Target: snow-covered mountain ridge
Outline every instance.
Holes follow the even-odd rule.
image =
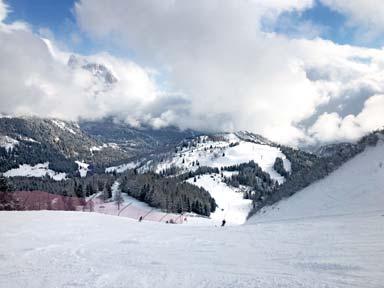
[[[0,120],[0,172],[5,172],[11,169],[17,168],[21,165],[30,165],[32,166],[49,162],[50,169],[58,172],[75,173],[79,167],[74,161],[84,161],[98,165],[110,164],[116,161],[129,158],[129,156],[118,148],[109,143],[104,143],[90,136],[81,129],[78,123],[56,119],[46,119],[35,117],[2,117]]]
[[[80,68],[90,72],[94,77],[103,83],[107,85],[112,85],[118,81],[118,80],[113,74],[106,66],[102,64],[89,62],[89,61],[84,58],[79,56],[71,55],[68,60],[68,66],[73,69]]]

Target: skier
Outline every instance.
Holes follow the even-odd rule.
[[[139,222],[141,222],[143,220],[143,216],[140,216],[139,218]]]
[[[224,219],[223,218],[221,226],[224,227],[226,223],[226,220]]]

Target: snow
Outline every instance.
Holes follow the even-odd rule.
[[[0,135],[0,147],[1,147],[5,148],[7,152],[9,152],[13,150],[15,146],[19,144],[19,141],[16,140],[10,137],[5,135],[6,136]]]
[[[140,164],[140,162],[131,162],[117,166],[109,167],[105,169],[105,173],[113,173],[114,171],[118,173],[122,173],[130,169],[133,169],[139,166]]]
[[[247,163],[252,160],[260,166],[262,170],[270,174],[271,178],[283,184],[285,178],[280,175],[273,169],[273,165],[277,157],[282,158],[285,169],[289,172],[291,171],[291,166],[289,161],[279,148],[267,145],[259,144],[242,140],[232,133],[222,135],[223,140],[219,141],[210,141],[207,137],[200,136],[201,142],[196,144],[196,147],[188,147],[179,152],[174,154],[171,159],[167,159],[163,162],[158,164],[155,171],[158,173],[165,169],[169,168],[173,166],[182,168],[184,172],[197,169],[196,160],[201,166],[205,166],[219,168],[243,163]],[[233,146],[234,143],[239,145]]]
[[[286,287],[309,287],[313,288],[328,287],[352,287],[381,288],[384,280],[384,242],[383,217],[379,214],[366,215],[358,218],[348,216],[269,223],[228,227],[215,227],[160,224],[152,222],[140,222],[122,217],[83,212],[23,211],[19,212],[0,212],[0,287],[14,288],[19,287],[39,288],[50,287],[92,287],[96,288],[141,287],[189,287],[193,288],[208,287],[261,287],[265,288]]]
[[[19,176],[28,177],[43,177],[47,175],[54,180],[58,181],[65,180],[66,178],[66,173],[62,173],[56,172],[48,168],[49,166],[49,162],[44,162],[46,163],[35,164],[37,165],[33,166],[26,164],[19,165],[19,167],[14,169],[9,170],[4,173],[4,176],[9,177],[15,177]]]
[[[103,145],[97,146],[93,146],[89,148],[91,149],[89,149],[91,153],[96,152],[94,151],[99,152],[106,148],[119,149],[119,146],[115,143],[107,143],[109,144],[104,143]]]
[[[252,221],[268,221],[282,219],[291,219],[303,217],[314,217],[336,215],[344,215],[365,213],[377,211],[384,211],[384,143],[380,142],[377,146],[368,148],[346,163],[326,178],[317,182],[298,192],[289,198],[281,201],[272,207],[266,207],[257,215],[250,220]]]
[[[19,136],[19,138],[18,136],[19,140],[26,141],[28,142],[40,144],[40,142],[39,142],[34,139],[29,137]]]
[[[228,225],[237,225],[244,224],[252,207],[252,201],[247,199],[243,199],[243,194],[240,189],[231,187],[222,182],[219,174],[212,174],[210,175],[204,175],[197,177],[195,183],[193,178],[187,180],[187,182],[206,189],[215,200],[218,206],[215,212],[210,214],[210,218],[214,224],[221,224],[222,220],[225,219]]]
[[[59,120],[51,120],[54,125],[55,123],[55,125],[63,130],[67,131],[75,135],[77,134],[74,130],[67,126],[68,125],[64,122]]]
[[[95,151],[100,151],[104,148],[104,144],[103,146],[93,146],[90,148],[90,152],[93,153]]]
[[[78,166],[78,170],[80,174],[80,177],[86,177],[88,170],[89,164],[86,163],[82,161],[75,161],[75,162]]]

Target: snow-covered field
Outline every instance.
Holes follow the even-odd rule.
[[[93,213],[71,212],[36,211],[32,212],[0,212],[0,287],[27,287],[31,288],[56,287],[141,287],[237,287],[274,287],[351,287],[380,288],[384,280],[384,218],[380,213],[358,216],[344,216],[286,221],[227,227],[215,227],[159,224],[152,222],[139,222],[126,218]]]
[[[48,168],[49,166],[49,162],[44,163],[38,164],[33,166],[26,164],[19,165],[19,167],[14,169],[9,170],[4,173],[4,176],[9,177],[23,176],[26,177],[43,177],[47,175],[51,178],[57,181],[60,181],[66,179],[66,173],[62,173],[56,172]]]

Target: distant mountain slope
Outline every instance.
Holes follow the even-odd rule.
[[[106,144],[98,140],[91,137],[79,128],[78,123],[64,121],[55,119],[45,119],[34,117],[13,118],[9,117],[4,117],[0,119],[0,172],[4,172],[12,168],[16,168],[21,164],[28,164],[35,165],[41,163],[49,162],[50,168],[59,172],[73,172],[77,170],[76,160],[103,166],[122,159],[127,159],[129,155],[115,146]]]
[[[265,207],[248,221],[251,223],[262,221],[314,217],[375,212],[380,211],[384,212],[384,137],[380,136],[376,146],[367,146],[365,150],[347,162],[328,176],[298,192],[294,195],[270,207]]]
[[[180,172],[196,171],[200,167],[223,168],[253,161],[259,165],[262,170],[269,174],[272,178],[281,183],[285,179],[272,168],[278,156],[282,159],[286,170],[289,172],[291,168],[289,162],[284,154],[268,140],[257,135],[249,133],[244,137],[244,132],[238,133],[224,133],[207,136],[201,136],[188,141],[186,140],[171,153],[162,157],[158,163],[154,162],[156,173],[174,168]]]
[[[193,130],[181,130],[175,127],[169,127],[157,129],[147,126],[136,128],[126,123],[121,122],[117,122],[110,118],[97,121],[81,121],[79,124],[84,131],[95,138],[106,143],[111,142],[115,143],[123,150],[134,156],[142,156],[149,153],[158,152],[163,152],[168,151],[180,142],[186,139],[201,135],[201,133]]]
[[[68,60],[68,61],[67,65],[71,68],[73,69],[80,68],[90,72],[99,83],[99,84],[103,84],[107,86],[112,85],[118,81],[116,77],[113,74],[106,66],[102,64],[89,62],[89,61],[82,57],[71,55]]]

